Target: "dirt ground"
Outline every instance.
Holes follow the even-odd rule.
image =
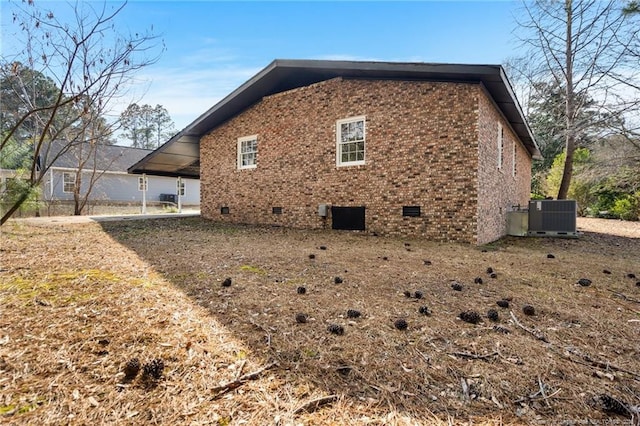
[[[77,223],[12,221],[0,229],[0,425],[49,424],[370,425],[637,424],[640,401],[640,223],[579,219],[580,239],[510,237],[483,247],[374,236],[357,233],[223,225],[192,217],[147,220]]]

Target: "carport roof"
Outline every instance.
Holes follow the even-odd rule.
[[[164,144],[128,169],[129,173],[145,173],[170,176],[199,177],[199,142],[201,137],[216,127],[240,113],[266,96],[338,77],[351,78],[409,80],[482,83],[532,157],[539,158],[540,152],[511,86],[502,67],[498,65],[480,65],[388,62],[310,60],[285,60],[279,59],[274,61],[195,120]]]

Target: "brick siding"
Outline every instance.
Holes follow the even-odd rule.
[[[531,167],[531,159],[526,149],[517,137],[488,95],[484,91],[479,99],[479,108],[480,112],[478,126],[479,142],[478,159],[478,217],[477,244],[485,244],[495,240],[505,235],[507,231],[507,213],[516,205],[526,206],[530,197]],[[503,142],[503,162],[502,169],[498,169],[498,122],[502,125],[504,135]],[[515,143],[515,154],[516,172],[513,176],[513,151]]]
[[[526,151],[517,152],[523,156],[515,190],[505,191],[501,185],[516,184],[507,179],[496,188],[498,177],[481,163],[491,156],[491,128],[501,119],[511,140],[515,137],[495,109],[479,84],[445,83],[409,81],[335,79],[269,96],[201,138],[201,211],[204,218],[241,223],[280,225],[303,228],[331,228],[331,218],[325,219],[318,216],[318,205],[324,203],[336,206],[366,206],[366,230],[380,234],[417,236],[440,241],[459,241],[477,244],[501,237],[506,229],[501,217],[483,218],[484,214],[495,214],[490,200],[479,202],[480,196],[489,198],[491,190],[505,207],[513,202],[522,187],[529,185],[530,165]],[[366,165],[336,167],[336,120],[365,115],[366,123]],[[258,156],[256,169],[237,170],[237,138],[257,134]],[[402,217],[402,206],[421,206],[421,217]],[[491,182],[478,184],[478,176],[489,175]],[[272,207],[282,207],[282,214],[272,214]],[[229,207],[229,214],[221,214],[221,207]],[[511,150],[505,150],[505,158],[511,159]]]

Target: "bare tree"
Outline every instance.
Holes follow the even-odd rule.
[[[105,135],[113,134],[113,125],[109,125],[98,110],[87,108],[85,115],[81,117],[79,129],[81,133],[77,138],[83,142],[76,144],[68,148],[67,154],[73,157],[75,165],[75,177],[73,193],[74,205],[74,215],[81,215],[91,197],[95,185],[98,180],[122,154],[122,150],[114,150],[120,154],[110,155],[105,155],[106,151],[111,145]],[[63,139],[68,140],[76,139],[75,135]],[[63,144],[62,149],[66,148]]]
[[[523,2],[524,17],[517,28],[526,50],[527,61],[515,62],[515,67],[531,84],[550,81],[564,89],[564,146],[566,158],[558,195],[559,199],[566,199],[572,176],[574,151],[582,142],[582,138],[598,127],[604,128],[603,123],[593,119],[599,116],[608,121],[607,126],[614,133],[620,133],[613,128],[628,127],[631,114],[640,110],[640,76],[638,72],[639,35],[640,27],[633,20],[633,14],[623,12],[624,3],[613,0],[608,1],[592,0],[538,0],[534,2]],[[584,114],[584,108],[595,109],[595,114]],[[593,100],[595,104],[587,104],[585,100]],[[591,120],[580,120],[585,116],[590,116]]]
[[[22,63],[53,80],[59,91],[44,105],[34,103],[27,86],[15,89],[23,91],[24,111],[0,137],[0,150],[4,149],[25,124],[35,121],[32,143],[33,147],[28,181],[30,189],[37,188],[53,162],[73,146],[88,141],[83,139],[89,136],[96,139],[105,137],[88,130],[92,120],[82,120],[90,110],[106,112],[114,101],[125,93],[127,87],[136,71],[157,61],[159,52],[155,37],[149,32],[119,35],[115,32],[117,16],[127,4],[114,5],[106,1],[100,5],[90,2],[78,2],[72,5],[72,21],[65,22],[57,18],[53,12],[38,7],[33,1],[29,0],[13,9],[13,22],[16,27],[13,44],[7,43],[3,46],[2,69],[11,70],[13,64]],[[1,216],[0,225],[4,224],[29,196],[28,190]],[[50,142],[63,140],[63,149],[52,151]],[[12,48],[16,50],[12,53],[4,53]]]

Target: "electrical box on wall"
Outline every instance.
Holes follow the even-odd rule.
[[[321,217],[327,217],[328,215],[328,208],[329,210],[328,204],[319,204],[318,209],[318,215]]]

